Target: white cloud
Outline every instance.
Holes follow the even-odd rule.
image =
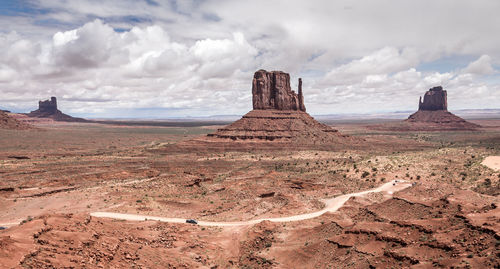
[[[490,56],[486,55],[482,55],[482,56],[477,59],[477,60],[470,63],[463,71],[465,73],[469,73],[481,75],[490,75],[495,73],[495,71],[491,63],[492,60]]]
[[[367,75],[382,75],[399,71],[416,66],[419,62],[418,57],[413,49],[405,49],[401,51],[393,47],[385,47],[385,48],[378,50],[371,54],[363,57],[358,60],[354,60],[348,63],[335,68],[326,74],[324,84],[354,83],[363,79]]]
[[[313,113],[366,112],[382,110],[407,110],[414,107],[420,95],[431,86],[442,85],[449,91],[450,107],[494,107],[500,100],[498,92],[500,81],[490,75],[498,74],[493,66],[500,64],[500,16],[496,15],[500,2],[483,0],[473,1],[395,1],[387,0],[355,2],[351,1],[230,1],[226,0],[186,1],[86,0],[76,1],[54,0],[32,0],[30,6],[44,10],[28,15],[0,16],[0,106],[21,110],[34,109],[38,99],[56,95],[61,97],[61,105],[70,112],[107,114],[117,109],[150,108],[175,108],[176,115],[194,115],[244,113],[251,108],[251,79],[255,70],[262,68],[290,72],[294,88],[298,75],[303,77],[308,111]],[[459,65],[441,59],[472,57],[478,58],[460,71]],[[431,61],[441,68],[425,69],[420,66]],[[468,96],[468,101],[462,101],[454,96]]]

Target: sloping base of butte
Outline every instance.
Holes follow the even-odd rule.
[[[415,123],[421,123],[430,125],[435,124],[443,128],[455,129],[460,130],[469,130],[479,128],[480,126],[476,124],[471,123],[455,115],[450,112],[441,110],[437,111],[428,111],[422,110],[414,113],[415,114],[410,115],[406,122]]]
[[[353,137],[342,135],[336,130],[315,120],[315,119],[305,112],[300,111],[274,110],[252,110],[245,115],[239,120],[206,136],[178,143],[175,148],[182,151],[196,148],[197,150],[220,151],[235,150],[233,151],[264,150],[283,150],[285,149],[296,150],[316,148],[321,149],[328,149],[345,148],[346,145],[352,145],[360,140]],[[175,150],[173,147],[169,150]]]
[[[328,126],[318,122],[307,113],[302,111],[264,110],[252,110],[237,121],[223,128],[217,130],[217,132],[209,135],[211,137],[235,140],[248,140],[257,139],[271,141],[277,140],[284,141],[293,141],[298,142],[303,139],[305,143],[312,139],[326,142],[330,139],[339,137],[338,131]]]

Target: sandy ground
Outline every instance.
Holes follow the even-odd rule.
[[[500,156],[488,156],[490,157],[486,157],[481,164],[482,164],[496,171],[499,171],[500,169]]]

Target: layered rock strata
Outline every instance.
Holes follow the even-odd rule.
[[[0,111],[0,129],[13,129],[20,130],[29,129],[33,128],[33,126],[29,124],[20,121],[13,117],[12,117],[7,113],[3,111]]]

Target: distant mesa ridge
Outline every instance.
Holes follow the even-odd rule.
[[[52,96],[49,100],[39,101],[39,109],[32,111],[26,115],[30,117],[43,118],[50,118],[56,121],[77,122],[87,122],[87,120],[80,118],[76,118],[63,113],[58,109],[57,104],[57,98]]]

